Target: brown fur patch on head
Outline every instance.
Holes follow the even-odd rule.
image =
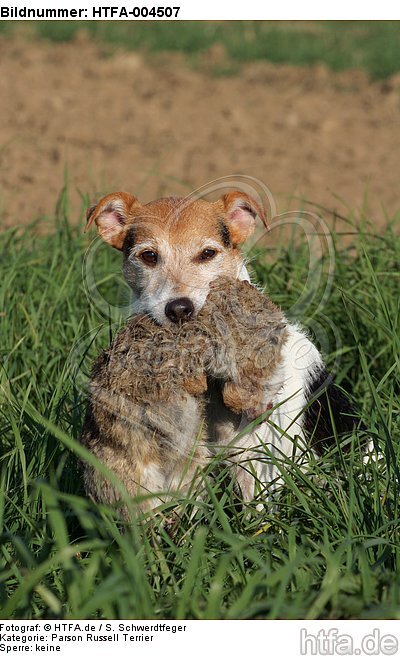
[[[172,244],[184,249],[185,245],[189,245],[208,238],[221,242],[221,246],[229,247],[227,240],[228,236],[223,225],[223,213],[219,212],[214,203],[203,200],[193,200],[180,197],[167,197],[152,201],[134,210],[131,223],[137,224],[136,235],[137,241],[144,241],[154,236],[158,237],[162,234]]]
[[[180,244],[191,239],[209,237],[221,242],[224,247],[236,246],[244,241],[254,230],[254,220],[257,214],[266,225],[266,217],[264,209],[249,195],[239,191],[234,191],[224,195],[216,202],[209,202],[205,200],[176,197],[165,197],[141,205],[136,197],[126,192],[115,192],[107,195],[87,211],[86,231],[95,222],[102,239],[121,251],[128,227],[134,224],[139,226],[137,234],[139,241],[147,239],[160,230],[168,234],[172,241]]]

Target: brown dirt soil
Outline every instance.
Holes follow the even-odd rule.
[[[207,57],[202,70],[189,69],[181,56],[149,58],[137,53],[117,52],[108,57],[97,45],[81,37],[72,43],[57,45],[15,37],[0,39],[0,198],[4,225],[26,222],[42,214],[52,215],[68,167],[70,181],[72,214],[77,220],[81,207],[80,192],[88,192],[92,200],[111,190],[129,190],[145,202],[160,195],[183,194],[213,179],[235,173],[255,176],[270,188],[281,211],[300,202],[292,200],[294,194],[342,211],[344,206],[339,197],[351,208],[361,208],[366,191],[372,219],[382,221],[385,211],[391,216],[399,207],[400,135],[400,76],[381,83],[371,83],[365,74],[356,70],[334,75],[322,66],[305,69],[261,63],[247,65],[236,76],[220,78],[206,74]]]

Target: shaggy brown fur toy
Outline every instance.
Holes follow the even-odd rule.
[[[118,476],[131,496],[141,495],[140,510],[148,510],[167,498],[161,492],[188,489],[197,469],[206,465],[210,454],[207,444],[207,429],[205,422],[207,379],[219,379],[224,383],[223,396],[225,404],[236,413],[245,412],[250,420],[265,409],[269,391],[272,398],[275,391],[270,385],[271,378],[280,360],[281,349],[287,338],[284,315],[268,298],[248,283],[225,279],[213,284],[206,302],[196,319],[179,325],[159,326],[148,316],[135,316],[117,335],[111,347],[100,356],[93,367],[87,412],[81,442]],[[110,483],[89,465],[84,464],[84,480],[88,495],[98,501],[108,503],[118,500],[119,495]]]

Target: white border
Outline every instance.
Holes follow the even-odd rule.
[[[284,2],[262,2],[258,0],[247,0],[239,2],[220,0],[97,0],[0,0],[0,8],[10,8],[10,14],[7,18],[3,13],[2,20],[35,20],[35,18],[17,14],[23,10],[32,9],[36,11],[41,10],[62,8],[77,11],[76,17],[71,15],[63,19],[100,20],[155,20],[151,17],[125,17],[124,10],[128,12],[135,8],[179,7],[177,19],[174,12],[170,20],[313,20],[400,20],[400,3],[392,0],[382,0],[378,3],[366,2],[348,2],[341,0],[334,2],[318,2],[314,0],[299,1],[291,0]],[[103,8],[99,15],[99,8]],[[165,20],[165,16],[158,18]]]

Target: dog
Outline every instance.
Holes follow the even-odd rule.
[[[174,197],[161,198],[142,205],[136,197],[126,192],[109,193],[87,211],[87,230],[94,222],[101,238],[108,244],[122,253],[124,277],[133,291],[133,312],[150,315],[161,327],[191,321],[196,318],[204,305],[212,283],[222,277],[251,281],[239,248],[254,233],[257,215],[267,225],[265,211],[251,196],[241,191],[230,191],[213,202],[202,199]],[[280,477],[280,461],[310,447],[318,454],[334,443],[337,435],[351,433],[358,422],[346,397],[334,384],[319,351],[299,325],[287,322],[287,340],[282,349],[282,363],[275,373],[273,409],[268,419],[251,430],[245,430],[246,418],[241,418],[224,405],[219,381],[210,385],[207,413],[210,441],[219,448],[234,444],[240,455],[240,467],[248,473],[242,488],[243,499],[251,500],[255,493],[255,480],[260,494]],[[267,457],[265,446],[274,457]]]
[[[267,398],[271,406],[277,390],[270,384],[280,364],[282,348],[287,338],[287,331],[283,313],[263,294],[246,282],[221,278],[212,283],[206,302],[194,320],[161,326],[147,315],[135,315],[117,335],[109,349],[101,354],[94,365],[90,381],[87,411],[81,438],[81,442],[117,475],[130,495],[136,498],[135,509],[145,513],[169,498],[168,492],[189,493],[199,467],[205,470],[211,455],[205,417],[207,402],[206,393],[209,379],[218,379],[221,385],[224,405],[237,415],[243,413],[251,420],[262,412]],[[83,463],[86,494],[97,502],[110,503],[121,500],[118,490],[91,465]],[[235,482],[239,488],[249,486],[244,469],[240,468],[235,473]],[[122,517],[129,520],[129,512],[122,506]],[[235,461],[235,452],[230,459]]]

